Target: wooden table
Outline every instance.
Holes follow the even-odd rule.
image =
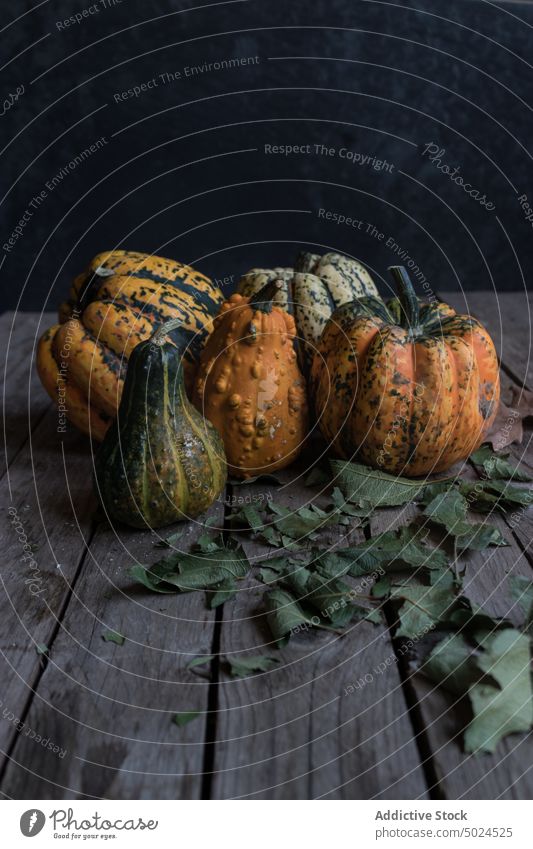
[[[3,459],[3,535],[1,564],[0,789],[6,798],[299,798],[450,798],[531,798],[533,794],[533,739],[527,735],[508,736],[493,756],[469,757],[461,753],[460,734],[466,718],[445,693],[436,691],[400,659],[387,627],[358,622],[345,637],[315,632],[296,636],[280,654],[283,662],[270,672],[240,680],[231,678],[222,657],[274,652],[261,610],[262,585],[251,578],[236,598],[214,612],[207,609],[203,593],[158,596],[134,585],[127,571],[136,560],[147,565],[161,555],[149,534],[113,530],[98,520],[91,482],[92,460],[88,440],[69,427],[67,434],[57,434],[57,413],[40,386],[34,368],[35,339],[54,317],[23,314],[0,317],[1,340],[7,355],[4,383],[6,455]],[[504,384],[533,386],[529,303],[525,294],[469,293],[468,308],[488,325],[501,351]],[[532,518],[529,514],[513,530],[504,517],[498,521],[511,546],[473,554],[468,560],[466,577],[470,593],[494,614],[515,616],[506,581],[510,572],[531,575]],[[209,512],[223,526],[232,496],[266,496],[265,489],[253,484],[227,493]],[[295,506],[309,499],[310,489],[297,482],[279,491],[266,487],[278,501]],[[371,534],[404,522],[409,509],[381,511],[371,525]],[[186,667],[199,654],[215,655],[202,677]],[[195,720],[180,728],[170,722],[174,712],[201,711]],[[523,444],[513,450],[533,470],[528,430]],[[102,639],[110,629],[126,636],[123,646]],[[456,292],[443,298],[464,309],[466,297]],[[202,527],[191,524],[183,539],[192,542]],[[267,550],[247,541],[249,557]],[[349,688],[370,674],[372,684]],[[388,662],[382,675],[375,669]]]

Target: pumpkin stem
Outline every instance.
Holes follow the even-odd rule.
[[[404,266],[393,266],[388,269],[391,273],[396,283],[398,299],[400,304],[403,315],[403,326],[410,331],[410,335],[413,337],[420,335],[421,329],[419,319],[419,301],[417,297],[408,273]]]
[[[102,285],[102,281],[116,273],[111,269],[109,269],[104,266],[99,266],[88,274],[79,290],[77,301],[77,308],[84,309],[87,304],[97,292],[99,287]]]
[[[182,354],[183,350],[190,341],[191,336],[190,332],[183,328],[183,323],[182,319],[176,318],[165,322],[156,329],[150,338],[150,342],[158,346],[162,346],[164,343],[167,336],[174,330],[178,328],[182,328],[183,336],[180,333],[180,338],[172,337],[172,340]]]
[[[273,305],[273,299],[277,293],[283,286],[283,281],[279,279],[275,279],[267,282],[256,294],[251,297],[250,301],[250,305],[255,309],[265,313],[271,313]]]

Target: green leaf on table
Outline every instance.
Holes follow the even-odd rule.
[[[379,577],[379,578],[373,585],[370,591],[371,596],[376,599],[384,599],[389,596],[393,584],[393,580],[391,576],[386,574]]]
[[[433,650],[423,665],[423,673],[434,682],[458,696],[468,696],[471,705],[473,717],[465,731],[465,751],[469,753],[493,752],[501,739],[509,733],[529,731],[533,722],[533,706],[530,670],[530,643],[528,637],[511,627],[494,631],[480,631],[475,634],[475,645],[470,644],[462,634],[456,633],[447,636]]]
[[[345,499],[344,495],[339,487],[334,487],[332,494],[332,501],[333,507],[339,510],[343,514],[348,517],[348,516],[358,518],[368,518],[368,508],[361,508]]]
[[[425,507],[424,514],[433,521],[445,527],[448,533],[455,535],[457,526],[460,525],[462,531],[468,512],[468,503],[466,499],[456,488],[438,493]]]
[[[371,510],[380,507],[399,506],[414,500],[425,488],[426,482],[418,482],[372,469],[361,464],[338,460],[330,460],[334,480],[347,500],[363,508]]]
[[[232,579],[228,579],[215,586],[214,590],[209,589],[206,591],[208,597],[210,609],[215,609],[221,605],[235,597],[238,590],[236,582]]]
[[[518,603],[524,614],[525,618],[522,629],[533,638],[533,582],[526,577],[521,575],[515,575],[510,577],[509,582],[512,596],[514,601]]]
[[[305,595],[307,591],[307,586],[312,573],[309,570],[306,566],[300,564],[296,564],[293,568],[287,571],[283,576],[283,583],[289,590],[292,593],[299,598]]]
[[[260,579],[263,583],[268,584],[273,583],[280,579],[289,567],[291,562],[290,558],[281,556],[277,557],[269,558],[261,562],[259,570]]]
[[[483,651],[478,658],[478,664],[483,671],[497,682],[499,689],[483,681],[470,688],[468,693],[472,706],[474,718],[465,732],[465,750],[469,753],[482,751],[493,752],[501,739],[510,733],[530,731],[533,721],[533,702],[532,698],[530,644],[529,638],[514,629],[510,628],[494,632],[480,632],[477,636],[478,642]]]
[[[216,535],[205,533],[201,534],[191,547],[191,551],[195,552],[208,553],[213,552],[224,546],[222,535],[219,531]]]
[[[284,508],[280,510],[281,505],[270,504],[269,509],[277,515],[271,520],[274,526],[283,536],[288,538],[287,542],[313,539],[321,529],[332,523],[338,523],[340,516],[340,511],[336,508],[328,512],[316,507],[303,507],[291,511]]]
[[[475,482],[460,481],[458,485],[459,492],[466,497],[471,508],[478,512],[490,512],[495,508],[505,512],[509,510],[514,510],[517,506],[530,507],[533,503],[533,489],[516,486],[506,481],[480,481]]]
[[[245,505],[240,509],[232,513],[229,517],[231,524],[243,524],[255,533],[263,529],[264,523],[260,513],[254,505]]]
[[[194,658],[186,664],[186,669],[191,669],[202,666],[209,663],[216,655],[202,655]]]
[[[456,538],[456,547],[459,552],[469,550],[482,550],[491,545],[499,546],[508,544],[498,529],[485,523],[468,523],[467,518],[469,504],[466,497],[458,490],[454,488],[437,494],[425,507],[424,514],[427,518],[443,527],[447,533]]]
[[[163,539],[159,539],[155,544],[154,542],[154,547],[159,548],[170,548],[174,546],[180,540],[184,532],[182,528],[168,537]]]
[[[450,614],[457,603],[455,594],[448,578],[433,585],[427,586],[405,584],[391,587],[391,600],[401,603],[397,613],[399,620],[399,626],[395,634],[395,637],[420,638],[440,624],[448,620]]]
[[[456,536],[456,543],[458,552],[462,552],[468,550],[483,550],[490,546],[505,546],[509,545],[497,527],[482,523],[474,523],[476,524],[465,523],[464,531]]]
[[[178,574],[172,576],[166,575],[163,580],[175,584],[177,588],[183,591],[191,591],[212,588],[228,580],[244,578],[250,569],[250,564],[242,548],[238,546],[237,548],[219,548],[215,552],[180,555],[178,565]]]
[[[305,587],[305,603],[310,606],[319,613],[321,618],[328,620],[333,627],[337,628],[346,626],[354,617],[364,618],[370,611],[362,606],[354,603],[355,595],[351,586],[339,579],[326,579],[315,573],[311,573]]]
[[[340,577],[344,574],[349,574],[353,577],[361,577],[383,569],[390,572],[409,569],[441,570],[448,566],[448,557],[443,550],[429,546],[425,541],[426,532],[413,523],[398,530],[386,531],[358,545],[337,549],[320,558],[319,571],[332,577]]]
[[[470,687],[485,675],[479,666],[477,660],[480,651],[469,643],[461,633],[452,633],[444,637],[431,652],[423,664],[422,671],[431,681],[456,696],[463,696],[467,694]]]
[[[464,634],[468,634],[481,630],[496,630],[503,627],[510,627],[510,621],[503,619],[496,619],[489,614],[482,608],[477,605],[464,595],[457,597],[457,603],[455,607],[449,615],[449,622],[451,626],[461,630]]]
[[[177,713],[173,715],[171,721],[179,727],[183,727],[196,718],[200,715],[201,711],[186,711],[188,712]]]
[[[130,575],[149,589],[156,592],[166,592],[189,591],[211,589],[228,580],[244,578],[250,569],[250,564],[242,548],[238,545],[233,548],[221,547],[214,551],[194,553],[175,552],[167,558],[162,559],[145,570],[137,564],[130,570]]]
[[[515,480],[521,482],[528,482],[532,480],[528,473],[520,469],[508,461],[509,453],[494,453],[488,444],[484,444],[475,452],[470,457],[473,463],[483,468],[484,474],[489,480]]]
[[[268,671],[276,666],[279,662],[279,658],[265,655],[253,656],[243,657],[239,659],[227,659],[230,669],[230,674],[234,677],[243,678],[255,673],[264,672]]]
[[[119,633],[113,630],[108,630],[102,634],[102,639],[107,642],[112,642],[120,646],[124,645],[125,637]]]
[[[279,588],[275,588],[265,594],[265,604],[267,612],[267,621],[274,639],[279,647],[286,645],[293,630],[303,625],[312,626],[312,619],[302,608],[296,599],[287,591]]]

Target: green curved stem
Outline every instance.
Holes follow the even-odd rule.
[[[389,270],[396,284],[398,298],[402,310],[405,328],[408,329],[413,337],[419,335],[421,331],[419,312],[419,302],[415,292],[409,275],[404,266],[391,266]]]
[[[150,339],[155,345],[162,345],[166,336],[173,330],[182,326],[183,322],[182,319],[175,318],[168,321],[158,327],[151,336]]]

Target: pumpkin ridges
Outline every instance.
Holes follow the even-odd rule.
[[[391,472],[411,476],[444,470],[458,460],[463,459],[480,444],[495,415],[499,396],[498,364],[494,346],[487,331],[471,316],[457,316],[448,305],[416,303],[409,279],[403,270],[399,277],[399,298],[389,301],[386,307],[375,299],[367,298],[342,306],[329,321],[315,356],[311,377],[316,389],[316,411],[320,427],[326,439],[331,440],[338,454],[346,459],[358,450],[363,461]],[[351,351],[335,324],[353,341],[361,327],[368,328],[368,313],[384,327],[371,341],[364,362],[361,350]],[[350,385],[356,370],[350,368],[349,357],[354,355],[361,372],[356,399],[346,425],[339,438],[346,409],[350,410],[347,384],[353,395],[355,387]],[[337,382],[330,398],[326,396],[321,353]],[[413,395],[417,382],[422,386],[422,397]],[[347,373],[353,374],[351,380],[344,379]],[[409,366],[409,357],[413,357],[413,367]]]
[[[367,317],[345,332],[341,322],[329,322],[319,345],[313,368],[311,382],[313,395],[316,401],[317,410],[323,410],[319,424],[326,439],[342,456],[347,457],[351,452],[345,453],[343,446],[343,429],[353,411],[360,383],[360,377],[370,345],[382,327],[382,321]],[[332,356],[336,364],[334,374],[330,374],[327,366]]]
[[[187,399],[184,388],[180,345],[185,347],[190,334],[181,334],[181,343],[172,344],[165,334],[175,330],[175,322],[170,322],[134,349],[130,362],[118,415],[97,456],[95,468],[101,501],[111,517],[136,527],[158,527],[180,519],[189,519],[205,511],[219,494],[225,483],[226,469],[222,445],[215,431],[207,432],[203,420]],[[213,443],[217,451],[217,469],[213,468],[212,455],[207,454],[206,445]]]
[[[70,319],[70,321],[60,326],[54,338],[53,351],[55,359],[65,363],[69,379],[77,384],[87,396],[90,403],[111,417],[115,415],[123,381],[122,375],[125,365],[117,356],[92,337],[91,337],[79,320]]]
[[[150,321],[126,305],[113,301],[100,300],[89,303],[83,314],[83,323],[87,330],[92,333],[99,342],[106,346],[118,356],[128,360],[135,346],[145,339],[151,334],[153,327]]]
[[[107,251],[94,257],[85,272],[75,278],[68,300],[63,302],[59,307],[60,323],[68,325],[71,320],[77,320],[86,327],[88,334],[97,336],[101,349],[97,350],[94,339],[91,346],[85,339],[83,344],[88,360],[85,369],[71,356],[70,383],[75,386],[76,374],[81,373],[82,393],[88,390],[92,354],[96,352],[95,366],[101,378],[100,384],[92,388],[93,405],[97,405],[97,398],[104,397],[105,421],[117,414],[105,399],[114,396],[118,407],[122,385],[117,379],[119,372],[115,355],[125,366],[134,344],[148,337],[155,326],[177,316],[195,334],[184,356],[184,367],[187,390],[191,390],[203,341],[212,329],[212,314],[223,299],[222,294],[210,280],[189,266],[159,257],[125,251]],[[107,363],[108,377],[104,379],[102,362]],[[52,352],[61,367],[59,351]],[[108,301],[105,314],[101,306],[102,301]],[[98,428],[98,438],[103,438],[103,428]],[[94,416],[87,410],[87,420]],[[127,315],[130,327],[124,324]],[[68,411],[67,417],[74,420]]]
[[[41,337],[37,347],[37,368],[40,379],[50,398],[56,403],[63,401],[69,421],[84,433],[99,441],[103,440],[111,421],[92,405],[88,405],[86,396],[76,384],[69,381],[66,373],[60,373],[59,368],[53,353],[54,338],[61,325],[51,326]]]
[[[479,367],[473,350],[466,340],[460,337],[451,337],[446,341],[453,353],[457,369],[457,379],[456,390],[458,398],[458,410],[453,433],[453,438],[447,455],[448,465],[468,455],[477,448],[482,441],[485,430],[485,422],[479,411],[478,400],[478,387],[480,379]]]
[[[188,265],[156,255],[122,250],[101,252],[95,256],[90,263],[86,273],[75,280],[75,287],[79,293],[80,278],[86,278],[91,273],[101,268],[113,271],[115,276],[145,278],[150,281],[165,284],[169,282],[175,283],[179,280],[185,284],[189,283],[194,284],[195,289],[211,299],[209,303],[205,303],[205,308],[214,311],[223,299],[222,294],[209,278]]]
[[[413,402],[410,421],[411,425],[410,444],[412,453],[408,459],[412,475],[416,475],[420,469],[427,471],[428,457],[435,458],[433,461],[437,467],[441,457],[449,452],[450,442],[455,424],[453,415],[455,394],[452,373],[453,354],[442,339],[426,337],[412,346],[415,360],[415,371],[413,393]]]
[[[362,439],[361,456],[366,463],[375,453],[379,456],[384,469],[389,470],[389,457],[393,457],[399,464],[405,463],[409,455],[408,412],[411,406],[414,371],[411,347],[403,330],[392,326],[384,326],[375,336],[368,348],[365,359],[361,364],[356,404],[347,429],[347,440],[349,445],[354,445],[354,432],[364,435]],[[392,361],[389,348],[394,345],[395,357]]]

